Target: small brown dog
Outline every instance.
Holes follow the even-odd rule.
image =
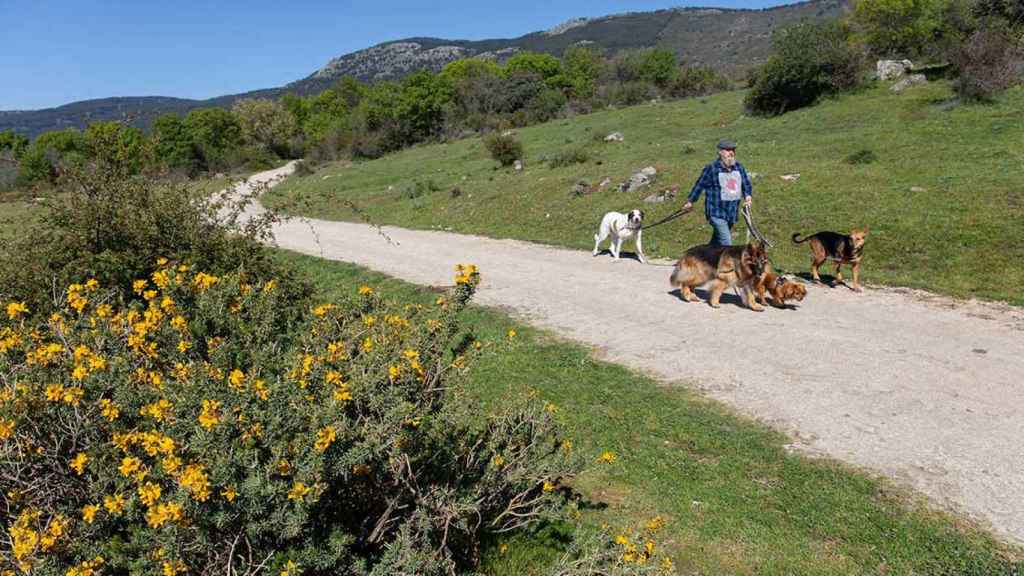
[[[819,267],[827,260],[833,260],[836,265],[836,281],[843,282],[843,278],[840,270],[841,264],[848,264],[852,266],[853,280],[852,289],[858,292],[862,290],[859,284],[859,274],[863,251],[868,229],[855,229],[848,235],[827,231],[818,232],[803,239],[798,239],[800,233],[794,233],[791,240],[797,244],[805,242],[809,242],[813,257],[812,266],[812,277],[817,282],[822,282],[819,273]]]
[[[804,286],[796,282],[788,281],[784,278],[775,274],[771,270],[766,270],[759,278],[755,286],[758,298],[762,305],[766,305],[766,293],[771,294],[771,305],[780,308],[784,308],[786,300],[802,301],[806,295],[807,292]]]
[[[761,244],[737,246],[700,245],[689,248],[675,265],[670,281],[673,286],[680,286],[681,297],[688,302],[696,302],[697,298],[692,289],[713,280],[708,301],[712,307],[718,308],[721,295],[730,286],[740,286],[745,289],[747,305],[753,310],[760,311],[765,309],[755,301],[754,285],[767,266],[767,252]]]

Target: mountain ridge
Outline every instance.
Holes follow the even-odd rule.
[[[364,81],[394,80],[419,70],[439,70],[448,63],[459,58],[489,58],[501,62],[520,50],[560,55],[569,45],[595,43],[612,55],[625,50],[658,47],[673,51],[686,64],[713,66],[728,75],[738,77],[751,67],[763,62],[770,55],[770,34],[777,28],[804,19],[817,19],[838,16],[848,8],[852,0],[808,0],[791,4],[761,9],[745,9],[706,7],[682,7],[643,12],[626,12],[595,17],[569,19],[551,28],[505,39],[460,40],[426,37],[412,37],[385,42],[333,58],[323,66],[304,77],[280,87],[267,88],[203,99],[193,99],[164,96],[120,96],[78,101],[46,109],[0,111],[0,131],[11,130],[31,136],[47,131],[71,127],[84,128],[89,122],[115,120],[146,128],[159,114],[170,112],[184,114],[195,108],[230,105],[242,98],[275,98],[291,91],[303,96],[319,93],[347,74]]]

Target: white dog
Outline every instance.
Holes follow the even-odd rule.
[[[643,210],[635,209],[626,214],[611,212],[606,213],[602,219],[598,233],[594,235],[595,243],[593,255],[598,256],[600,243],[610,236],[611,240],[609,250],[616,261],[619,259],[621,247],[624,241],[635,234],[636,240],[637,255],[642,263],[647,263],[642,248],[642,223],[644,216]]]

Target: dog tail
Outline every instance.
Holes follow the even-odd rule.
[[[670,286],[676,286],[679,284],[678,279],[678,275],[680,271],[680,267],[678,262],[673,268],[672,273],[670,277]]]
[[[797,239],[800,235],[800,233],[795,233],[792,235],[792,239],[793,243],[797,244],[805,242],[811,238],[809,237],[802,239]]]

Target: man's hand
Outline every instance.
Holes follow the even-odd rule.
[[[685,210],[689,210],[691,209],[693,205],[692,202],[687,201],[684,205],[682,209],[685,211]]]
[[[744,199],[744,201],[745,205],[750,206],[752,205],[752,196],[746,196]]]

